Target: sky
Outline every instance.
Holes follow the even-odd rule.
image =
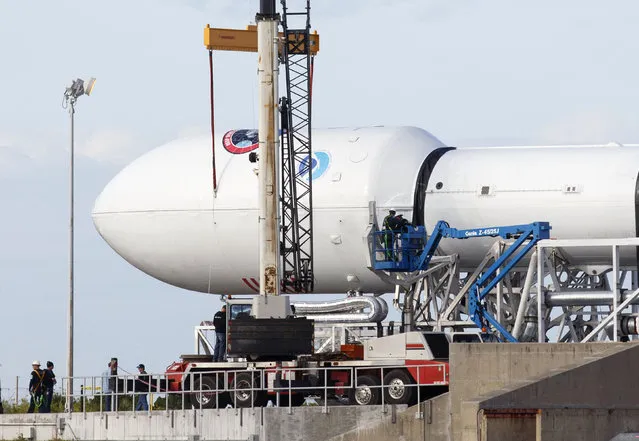
[[[149,372],[161,372],[181,354],[193,351],[193,326],[211,317],[219,307],[219,298],[168,286],[133,268],[108,247],[95,230],[89,215],[95,198],[114,175],[136,157],[175,138],[209,132],[208,55],[202,43],[203,26],[241,28],[254,21],[258,0],[97,0],[89,3],[78,0],[0,0],[0,194],[4,210],[0,219],[0,375],[3,399],[14,393],[16,375],[25,386],[32,359],[55,361],[58,376],[66,375],[68,278],[69,158],[69,115],[61,106],[64,89],[75,78],[98,78],[92,95],[78,100],[76,118],[75,375],[100,375],[111,356],[119,356],[121,367],[132,373],[139,362],[145,363]],[[639,99],[636,24],[639,20],[639,3],[629,0],[610,2],[583,0],[516,2],[504,0],[395,0],[312,0],[312,26],[320,33],[321,43],[314,70],[313,126],[414,125],[425,129],[452,146],[523,144],[639,142]],[[215,53],[216,126],[224,130],[257,126],[256,102],[257,98],[256,54]],[[302,0],[288,0],[291,7],[302,4]]]

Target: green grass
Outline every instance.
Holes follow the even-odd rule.
[[[98,412],[102,409],[103,411],[105,405],[102,397],[99,396],[84,400],[78,399],[74,402],[74,412],[82,412],[84,404],[86,412]],[[17,404],[7,401],[3,401],[4,414],[20,414],[27,413],[29,405],[29,400],[23,399]],[[137,396],[127,395],[118,397],[118,411],[129,411],[134,410],[134,403],[137,403]],[[62,413],[65,409],[65,397],[59,394],[54,394],[51,407],[51,413]],[[181,395],[170,395],[168,401],[169,409],[182,409],[182,399]],[[153,410],[166,410],[166,399],[163,397],[158,397],[153,404]]]

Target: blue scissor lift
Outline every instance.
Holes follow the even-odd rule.
[[[374,270],[390,272],[410,272],[426,270],[442,238],[450,238],[462,240],[479,237],[498,237],[515,240],[495,262],[474,282],[469,291],[469,299],[468,312],[471,319],[481,330],[491,325],[507,340],[511,342],[518,341],[484,308],[483,301],[490,292],[508,273],[540,240],[549,238],[551,228],[549,222],[534,222],[529,224],[458,230],[449,226],[446,221],[439,221],[429,237],[424,226],[406,227],[401,231],[379,230],[374,232],[371,250],[371,259]]]

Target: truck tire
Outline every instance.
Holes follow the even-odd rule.
[[[380,381],[376,376],[363,375],[358,377],[357,378],[357,388],[354,387],[348,392],[349,404],[354,405],[375,405],[380,403]]]
[[[392,404],[410,404],[415,394],[415,388],[414,383],[410,375],[403,369],[393,369],[384,376],[384,397],[385,403]]]
[[[259,407],[263,405],[265,401],[265,391],[259,390],[260,386],[259,376],[249,372],[240,372],[236,374],[231,382],[231,403],[234,407],[241,408]]]
[[[215,376],[203,375],[195,377],[193,388],[194,391],[202,391],[200,392],[193,392],[190,394],[189,401],[194,408],[212,409],[217,407],[222,408],[226,407],[229,402],[229,396],[227,392],[217,392],[224,389],[221,375],[217,386],[215,385]]]

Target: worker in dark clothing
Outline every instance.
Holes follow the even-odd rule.
[[[397,219],[395,215],[396,213],[395,209],[391,208],[388,215],[384,218],[382,228],[384,231],[382,236],[383,242],[383,246],[385,250],[385,260],[393,260],[393,255],[394,241],[395,235],[397,228]]]
[[[57,381],[53,372],[54,366],[53,362],[47,361],[46,365],[48,369],[44,370],[45,377],[43,381],[44,391],[44,401],[43,405],[40,410],[41,413],[51,413],[51,406],[53,395],[54,387]]]
[[[226,305],[222,305],[221,310],[217,312],[214,316],[213,323],[215,327],[216,338],[216,342],[214,351],[213,362],[220,362],[224,361],[226,353]]]
[[[408,227],[410,227],[413,225],[409,221],[403,218],[403,214],[398,214],[395,218],[394,223],[395,229],[401,232],[403,232],[408,231]]]
[[[394,227],[395,233],[404,233],[409,231],[409,227],[412,227],[412,224],[407,220],[403,218],[403,214],[399,213],[394,219]],[[410,250],[410,243],[404,243],[404,238],[400,236],[399,244],[395,246],[395,260],[399,261],[403,260],[406,256],[406,251]],[[416,250],[413,250],[414,255]]]
[[[33,361],[32,366],[31,378],[29,383],[30,403],[27,413],[34,413],[35,409],[38,408],[39,412],[44,404],[44,384],[45,375],[44,371],[40,369],[40,361]]]
[[[139,372],[139,375],[136,380],[135,385],[135,392],[142,392],[139,396],[137,404],[135,410],[142,410],[147,411],[149,408],[149,406],[146,393],[143,393],[149,391],[149,385],[150,377],[145,370],[144,364],[139,364],[137,368]]]
[[[105,397],[105,411],[117,410],[117,392],[121,392],[117,390],[118,360],[115,356],[114,356],[108,364],[108,369],[103,374],[103,378],[102,391]]]
[[[386,230],[392,230],[395,222],[394,218],[396,217],[396,210],[392,208],[390,209],[389,210],[389,214],[384,218],[383,223],[383,229]]]

